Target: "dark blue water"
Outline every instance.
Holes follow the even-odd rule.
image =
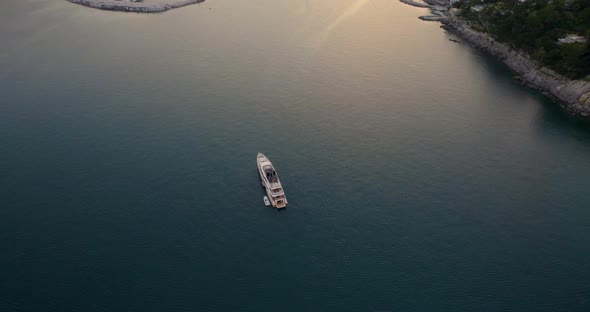
[[[415,18],[426,11],[385,0],[234,1],[216,0],[156,15],[103,12],[56,0],[2,1],[0,11],[0,311],[590,311],[590,128],[568,118],[543,96],[516,84],[503,65],[466,45],[454,43],[438,26]],[[254,158],[261,151],[274,162],[285,186],[289,207],[281,212],[264,206]]]

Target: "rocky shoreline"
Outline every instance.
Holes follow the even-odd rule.
[[[446,8],[441,10],[441,4],[432,0],[428,0],[428,7],[434,12],[432,16],[420,17],[424,20],[439,21],[443,24],[441,27],[457,35],[474,46],[487,52],[498,58],[512,70],[520,82],[532,88],[537,89],[558,102],[570,115],[590,120],[590,81],[569,79],[547,68],[541,66],[524,53],[514,49],[505,44],[498,42],[487,34],[473,30],[469,25],[451,12]],[[412,6],[425,7],[420,3],[409,0],[399,0]]]
[[[423,8],[429,8],[432,14],[432,15],[423,16],[419,16],[419,19],[426,21],[440,21],[447,16],[446,12],[448,11],[448,0],[423,0],[425,3],[418,2],[414,0],[400,0],[400,2],[416,7]]]
[[[145,13],[158,13],[167,11],[173,9],[192,4],[204,2],[206,0],[171,0],[167,1],[163,0],[159,1],[155,0],[145,0],[136,2],[121,0],[67,0],[67,1],[89,7],[105,10],[126,12]]]

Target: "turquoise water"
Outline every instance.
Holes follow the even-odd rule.
[[[0,183],[2,208],[0,212],[0,311],[588,311],[590,307],[590,128],[568,118],[544,97],[517,84],[503,65],[464,44],[457,44],[435,23],[422,22],[416,18],[427,11],[384,0],[233,1],[215,0],[155,15],[102,12],[61,1],[25,0],[0,3],[0,146]],[[265,207],[254,160],[261,151],[273,161],[285,186],[289,207],[282,212]]]

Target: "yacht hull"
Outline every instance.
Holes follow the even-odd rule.
[[[276,208],[279,209],[285,208],[288,203],[281,183],[274,167],[270,161],[266,156],[261,153],[257,154],[257,165],[260,176],[262,182],[262,186],[264,187],[271,205]]]

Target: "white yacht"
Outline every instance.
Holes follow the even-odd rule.
[[[265,188],[269,199],[272,206],[278,208],[278,209],[286,207],[287,203],[288,203],[283,190],[281,183],[279,179],[276,171],[269,159],[264,155],[262,153],[258,153],[257,158],[257,163],[262,182],[262,184]]]

